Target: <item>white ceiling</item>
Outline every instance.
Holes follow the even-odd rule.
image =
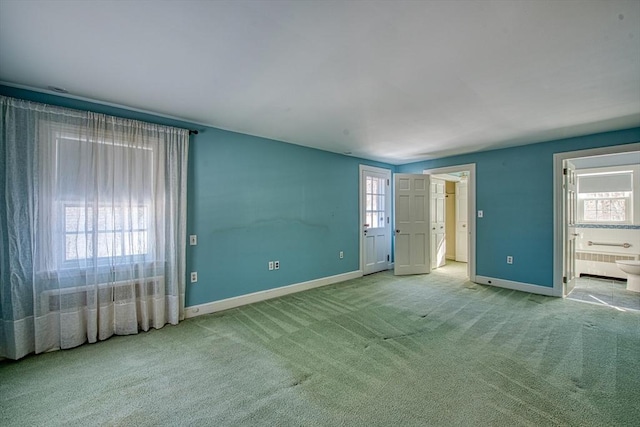
[[[53,85],[68,89],[70,95],[123,105],[221,128],[397,164],[443,156],[640,126],[640,1],[347,1],[0,1],[0,82],[40,89]]]

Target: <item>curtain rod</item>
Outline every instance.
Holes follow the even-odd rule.
[[[196,136],[199,133],[198,130],[189,130],[189,135],[195,134]]]

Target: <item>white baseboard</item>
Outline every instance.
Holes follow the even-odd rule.
[[[311,289],[337,283],[356,278],[362,277],[363,272],[360,270],[350,272],[285,286],[230,298],[185,308],[185,318],[190,318],[206,314],[209,314],[278,297]]]
[[[482,276],[476,275],[474,282],[476,283],[500,287],[510,289],[531,293],[549,296],[555,296],[553,287],[548,287],[513,281]]]

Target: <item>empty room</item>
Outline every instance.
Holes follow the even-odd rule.
[[[640,0],[491,1],[115,0],[0,0],[0,423],[4,426],[108,425],[317,426],[640,426]]]

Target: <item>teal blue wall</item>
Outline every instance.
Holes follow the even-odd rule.
[[[553,286],[553,153],[640,142],[640,127],[622,131],[604,133],[504,149],[481,152],[403,165],[396,168],[399,173],[422,173],[423,170],[472,163],[476,163],[476,202],[478,210],[483,210],[485,217],[476,219],[476,275],[551,287]],[[506,264],[506,255],[514,256],[514,265]]]
[[[280,142],[202,126],[124,109],[37,92],[0,86],[0,94],[45,103],[168,125],[200,130],[199,135],[191,137],[189,157],[188,206],[188,234],[198,234],[198,246],[187,246],[187,271],[198,271],[198,284],[187,284],[186,306],[190,306],[357,270],[359,266],[358,180],[360,163],[393,169],[392,166]],[[282,267],[277,271],[267,271],[269,260],[279,260]],[[339,259],[338,252],[344,250],[344,259]]]
[[[476,208],[484,210],[484,218],[477,220],[477,275],[553,287],[553,153],[640,142],[640,128],[470,154],[408,164],[397,167],[222,130],[123,109],[41,93],[0,86],[0,94],[73,108],[89,110],[151,122],[203,130],[191,138],[188,189],[188,234],[198,234],[199,245],[187,249],[187,271],[198,271],[199,283],[187,286],[187,306],[195,305],[356,270],[359,266],[358,185],[358,164],[366,164],[384,167],[404,173],[420,173],[425,169],[471,163],[476,163]],[[267,269],[268,260],[280,260],[282,269],[270,273]],[[506,255],[514,255],[514,265],[506,265]],[[337,257],[340,249],[346,254],[342,261]]]

